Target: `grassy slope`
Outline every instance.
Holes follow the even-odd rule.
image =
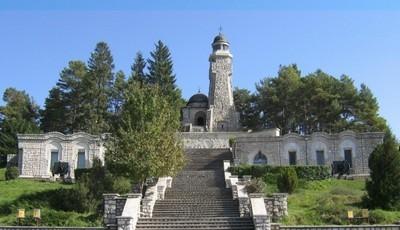
[[[45,196],[46,192],[60,188],[70,188],[72,185],[65,185],[55,182],[46,182],[40,181],[19,179],[10,181],[4,181],[4,175],[5,169],[0,169],[0,225],[16,225],[16,213],[18,208],[25,208],[27,217],[32,215],[31,213],[33,208],[41,208],[42,224],[52,226],[58,225],[63,226],[86,226],[101,225],[98,221],[91,219],[91,215],[82,213],[72,212],[67,212],[56,210],[50,207],[46,200]],[[29,195],[40,197],[40,199],[36,200],[29,199]],[[32,221],[27,219],[28,224],[34,223]]]
[[[364,186],[365,182],[361,180],[349,181],[351,180],[343,180],[329,179],[329,180],[306,182],[300,182],[299,187],[295,193],[289,196],[288,204],[289,212],[289,216],[283,220],[284,224],[291,225],[310,225],[333,224],[348,224],[347,219],[346,221],[347,210],[353,210],[356,216],[360,216],[362,196],[365,194]],[[372,210],[370,213],[370,218],[372,223],[391,223],[400,220],[400,212],[393,212],[378,210]],[[272,192],[276,191],[275,185],[270,185],[271,188],[267,189],[267,192]]]

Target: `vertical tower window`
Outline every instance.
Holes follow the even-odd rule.
[[[84,149],[80,149],[79,151],[78,149],[78,157],[77,164],[77,168],[86,168],[85,150]]]
[[[296,151],[289,151],[289,164],[292,165],[296,165],[297,163],[297,156]]]
[[[325,165],[325,158],[324,151],[322,150],[318,150],[317,149],[316,154],[317,165]]]

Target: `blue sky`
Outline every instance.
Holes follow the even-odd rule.
[[[55,0],[0,0],[0,92],[11,86],[28,92],[41,106],[50,89],[57,82],[60,72],[70,60],[87,60],[96,43],[105,40],[111,48],[117,70],[122,70],[128,73],[136,52],[140,50],[147,57],[157,40],[161,40],[169,46],[175,64],[174,69],[177,76],[177,82],[187,99],[199,89],[207,94],[208,86],[208,56],[211,50],[210,43],[221,25],[229,40],[234,58],[233,85],[254,90],[255,83],[267,76],[274,76],[280,66],[296,62],[304,75],[319,68],[337,77],[345,73],[355,80],[356,85],[363,83],[370,87],[379,101],[381,115],[386,118],[396,134],[400,136],[400,111],[398,107],[400,96],[400,1],[343,0],[331,1],[308,0],[300,1],[254,1],[223,0],[123,1],[85,0],[87,1]]]

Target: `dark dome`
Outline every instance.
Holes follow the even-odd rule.
[[[208,97],[205,95],[201,93],[196,93],[198,94],[193,95],[189,100],[187,104],[188,105],[195,103],[206,103],[204,104],[208,105]]]
[[[224,35],[220,33],[214,38],[214,39],[213,43],[222,42],[228,42]]]

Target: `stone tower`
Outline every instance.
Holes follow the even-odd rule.
[[[232,59],[233,57],[229,49],[229,43],[223,35],[220,32],[214,39],[212,46],[212,52],[209,58],[210,65],[209,72],[209,78],[210,82],[209,87],[209,109],[207,112],[207,128],[209,132],[228,131],[237,131],[239,128],[239,115],[235,109],[233,97],[232,78]]]

